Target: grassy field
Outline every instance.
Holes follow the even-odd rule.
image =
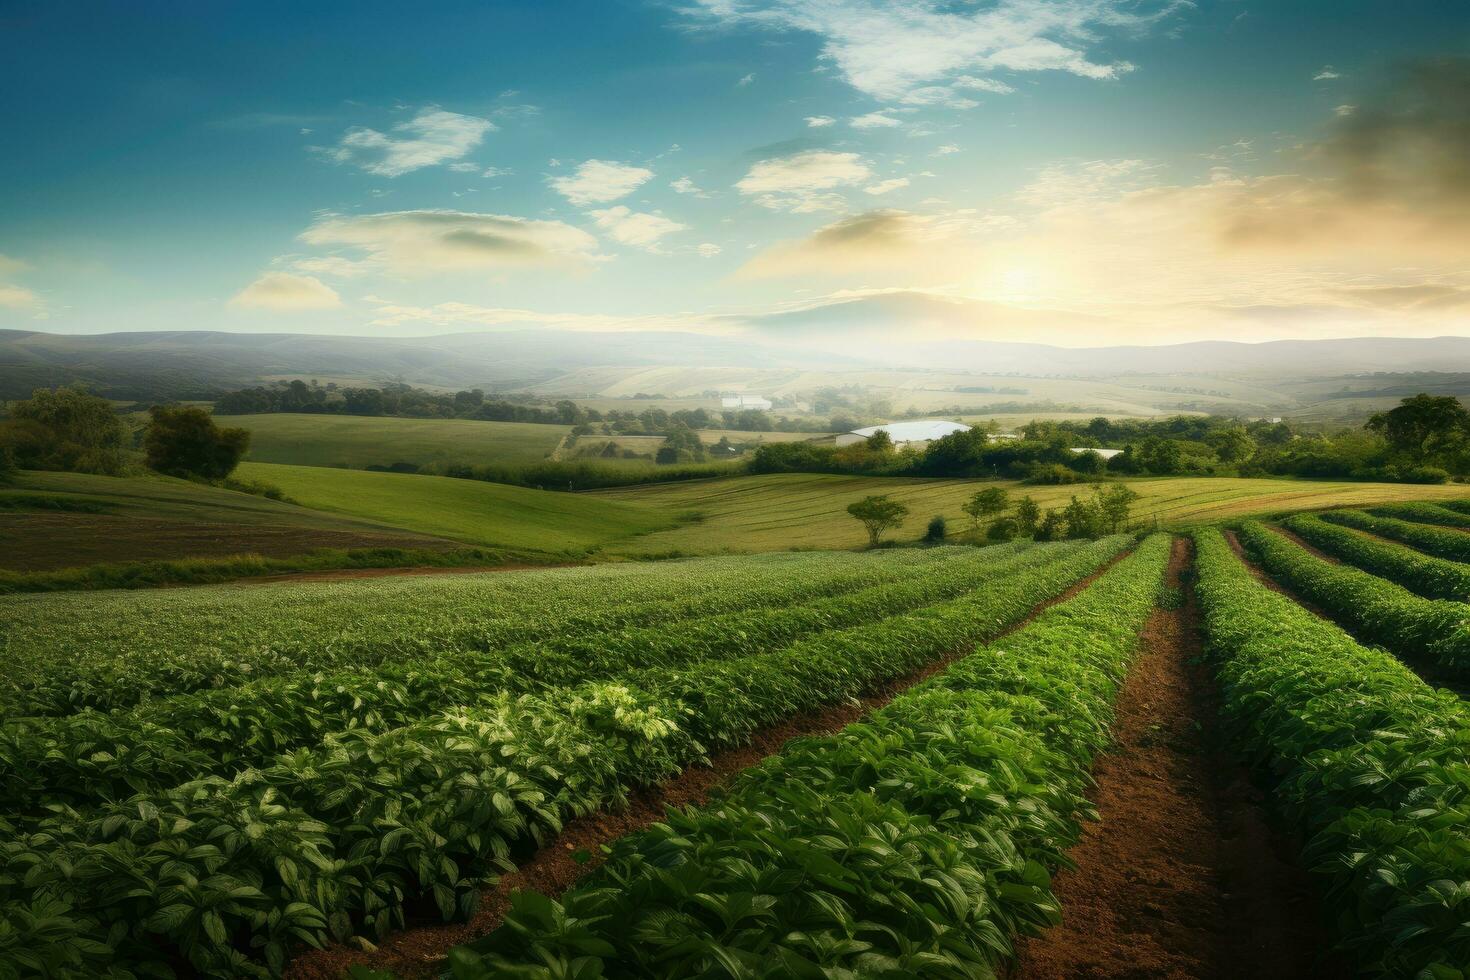
[[[0,568],[18,571],[40,571],[105,562],[223,556],[250,552],[280,558],[322,548],[404,547],[449,549],[457,543],[364,520],[323,513],[261,497],[159,476],[114,478],[82,474],[27,472],[0,497],[40,495],[64,507],[87,507],[87,511],[25,506],[0,511]]]
[[[558,425],[449,419],[424,419],[293,414],[218,416],[219,424],[245,428],[253,434],[248,458],[253,462],[358,468],[404,462],[421,466],[433,462],[513,465],[539,462],[558,445],[571,427]]]
[[[583,555],[611,543],[674,527],[679,521],[680,507],[645,505],[581,494],[557,493],[477,481],[428,476],[246,462],[237,473],[242,479],[262,481],[281,488],[289,497],[310,508],[391,525],[424,534],[448,537],[469,544],[571,556]]]
[[[608,490],[591,494],[606,500],[700,514],[699,521],[611,545],[609,552],[631,556],[675,551],[692,554],[776,550],[800,547],[851,548],[864,544],[864,529],[844,511],[847,505],[871,494],[885,493],[909,506],[912,514],[895,538],[909,541],[921,535],[929,518],[939,513],[948,519],[952,533],[968,526],[960,507],[976,490],[992,483],[966,480],[928,480],[799,474],[780,474]],[[1180,527],[1278,511],[1425,499],[1466,498],[1470,489],[1463,486],[1430,486],[1219,478],[1138,479],[1129,483],[1141,498],[1133,507],[1134,519],[1151,523],[1156,516],[1164,527]],[[1088,494],[1088,487],[1025,486],[1003,482],[1013,497],[1028,493],[1043,507],[1061,507],[1072,494]]]

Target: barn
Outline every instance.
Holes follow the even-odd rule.
[[[834,443],[839,447],[863,442],[880,430],[886,431],[897,448],[909,446],[921,450],[930,442],[955,432],[971,430],[971,425],[940,419],[919,420],[887,423],[862,428],[837,435]]]

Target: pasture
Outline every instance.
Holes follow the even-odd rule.
[[[431,463],[496,464],[509,466],[539,462],[551,453],[570,431],[570,426],[544,424],[447,419],[425,419],[284,413],[217,417],[218,424],[243,428],[252,433],[248,459],[254,462],[361,469],[371,465],[386,466],[400,462],[423,466]]]

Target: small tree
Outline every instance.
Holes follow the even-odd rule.
[[[942,543],[947,535],[947,521],[942,515],[935,515],[928,523],[924,540],[929,543]]]
[[[1039,505],[1029,496],[1024,496],[1017,502],[1015,519],[1018,533],[1023,536],[1035,536],[1041,517]]]
[[[1139,495],[1125,484],[1114,484],[1107,489],[1097,491],[1097,497],[1105,524],[1110,532],[1115,533],[1127,527],[1130,515],[1131,504],[1139,499]]]
[[[1004,489],[997,487],[991,487],[976,493],[962,506],[962,510],[971,517],[973,529],[978,533],[982,520],[986,517],[1000,513],[1006,509],[1009,504],[1008,495]]]
[[[1037,541],[1054,541],[1063,539],[1066,522],[1062,515],[1052,508],[1048,508],[1038,524],[1034,536]]]
[[[1017,537],[1018,529],[1017,522],[1010,518],[1002,518],[993,522],[987,530],[986,535],[987,539],[994,542],[1007,542]]]
[[[219,428],[209,413],[197,407],[173,406],[155,406],[150,411],[152,420],[146,432],[144,444],[148,466],[157,471],[175,476],[223,479],[235,469],[248,448],[251,433],[241,428]]]
[[[1066,537],[1070,539],[1095,539],[1102,536],[1104,528],[1104,519],[1102,509],[1098,502],[1098,494],[1091,500],[1082,500],[1073,495],[1062,516],[1066,526]]]
[[[870,452],[882,454],[891,453],[895,447],[890,434],[885,429],[879,429],[867,438],[865,445]]]
[[[63,470],[110,475],[120,474],[124,466],[122,452],[125,428],[107,400],[90,394],[82,384],[52,389],[35,389],[31,398],[10,403],[9,414],[14,423],[4,435],[20,466],[27,468]]]
[[[909,511],[905,505],[889,499],[888,495],[874,495],[847,506],[847,512],[863,524],[868,533],[870,546],[877,546],[883,533],[901,526]]]

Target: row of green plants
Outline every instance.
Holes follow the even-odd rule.
[[[1261,773],[1274,785],[1270,797],[1305,841],[1303,864],[1320,877],[1340,943],[1364,976],[1465,980],[1470,959],[1470,933],[1463,927],[1470,902],[1470,840],[1464,833],[1470,781],[1470,709],[1453,692],[1432,689],[1388,653],[1359,645],[1348,635],[1256,581],[1215,529],[1196,532],[1198,585],[1210,653],[1222,684],[1225,717],[1244,756],[1260,760]]]
[[[1320,550],[1359,568],[1390,580],[1426,598],[1451,600],[1463,602],[1470,600],[1470,565],[1433,557],[1404,546],[1323,521],[1318,515],[1302,514],[1286,519],[1283,523],[1290,531]]]
[[[1300,598],[1324,610],[1366,642],[1377,643],[1410,660],[1432,665],[1450,676],[1470,676],[1470,605],[1460,602],[1423,598],[1396,584],[1365,571],[1317,557],[1278,532],[1258,522],[1244,522],[1238,531],[1240,541],[1253,558],[1270,574]]]
[[[1464,513],[1454,508],[1435,503],[1425,502],[1409,502],[1373,508],[1375,514],[1418,523],[1451,527],[1470,528],[1470,514]]]
[[[778,649],[814,633],[855,627],[968,592],[1000,576],[1016,574],[1067,555],[1069,547],[1007,547],[991,549],[953,549],[948,559],[913,568],[904,579],[777,609],[760,607],[736,613],[480,653],[461,653],[361,669],[265,679],[240,686],[159,698],[123,713],[92,712],[11,720],[0,727],[0,809],[22,815],[43,813],[57,803],[84,807],[91,801],[122,798],[139,791],[176,785],[204,775],[232,776],[244,768],[269,764],[276,756],[349,732],[379,732],[406,725],[447,707],[475,704],[505,692],[522,693],[620,677],[640,668],[673,669],[714,658],[732,659]]]
[[[108,711],[172,693],[224,687],[267,676],[291,676],[347,667],[418,661],[431,656],[473,652],[761,607],[773,607],[898,579],[923,566],[973,552],[957,548],[866,556],[839,553],[709,559],[669,564],[637,564],[543,571],[533,574],[388,579],[249,588],[227,587],[79,596],[28,596],[0,600],[6,642],[0,650],[0,715],[67,714],[87,707]]]
[[[961,977],[994,976],[1013,952],[1012,938],[1057,923],[1061,912],[1049,880],[1092,809],[1085,796],[1092,757],[1106,744],[1114,697],[1159,591],[1171,541],[1157,534],[1077,597],[1045,612],[1023,629],[974,653],[837,735],[792,742],[781,754],[740,775],[727,792],[702,808],[670,811],[663,823],[615,843],[605,865],[559,901],[534,893],[518,893],[501,929],[450,955],[455,980],[519,977]]]
[[[1470,563],[1470,534],[1447,527],[1439,527],[1353,510],[1335,510],[1322,513],[1323,519],[1407,544],[1421,551],[1447,560]]]
[[[174,958],[202,976],[235,977],[280,973],[292,948],[362,935],[380,937],[403,925],[409,907],[451,918],[471,914],[485,881],[540,845],[571,817],[625,802],[632,789],[660,781],[777,721],[852,698],[912,673],[947,653],[983,642],[1127,548],[1132,539],[1120,536],[1081,546],[1065,557],[1002,578],[963,596],[859,628],[820,634],[775,651],[530,694],[504,693],[381,733],[350,730],[228,780],[215,776],[99,804],[85,812],[62,806],[35,823],[0,817],[0,919],[23,924],[47,909],[47,927],[30,929],[21,939],[81,964],[70,972],[102,976],[115,969],[150,970]]]

